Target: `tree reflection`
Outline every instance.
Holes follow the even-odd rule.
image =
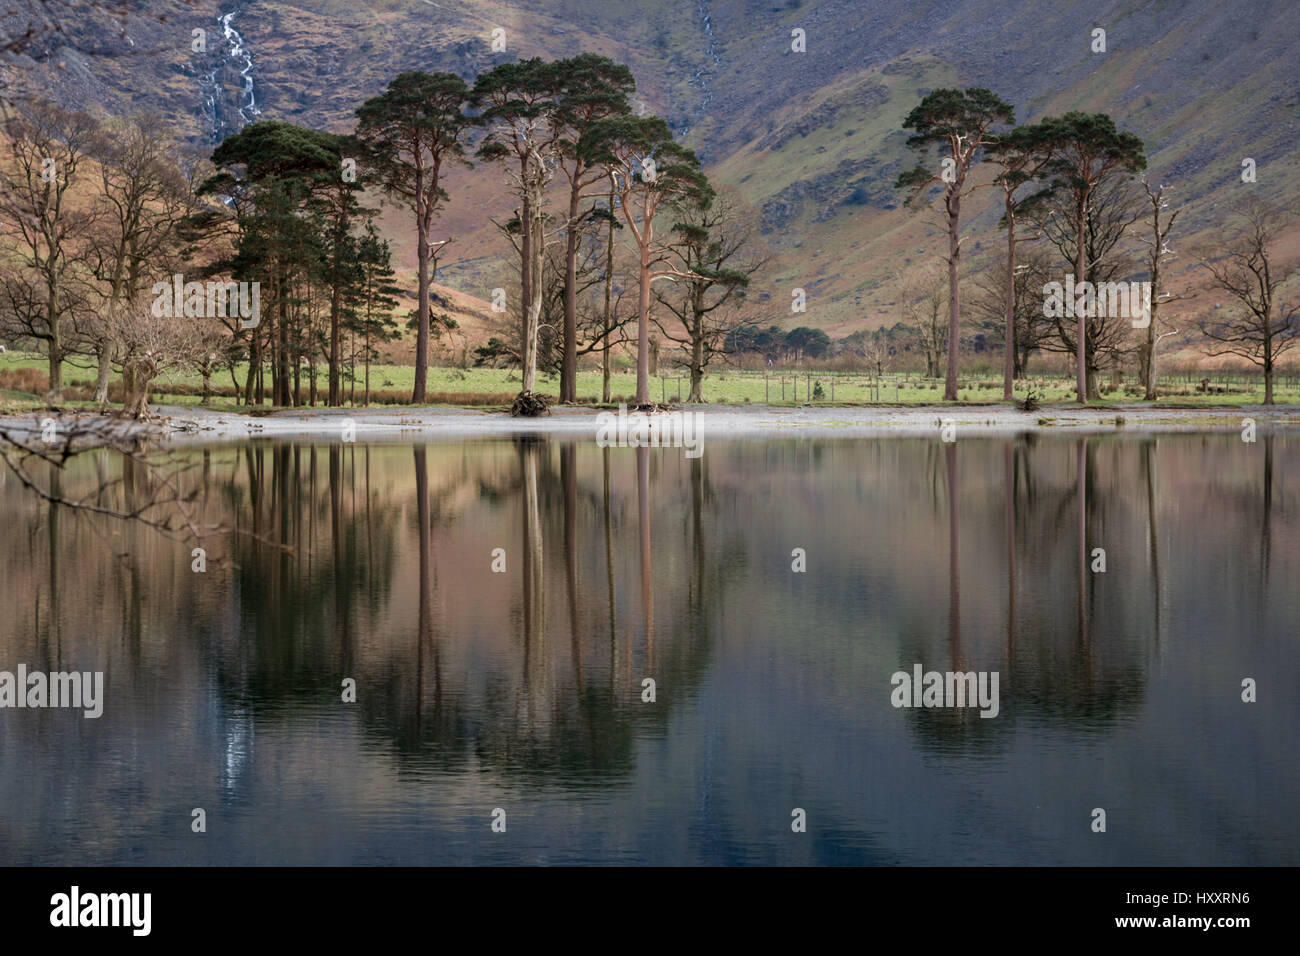
[[[1165,436],[1157,442],[1099,436],[1083,439],[846,442],[811,449],[805,441],[720,444],[697,460],[670,449],[621,450],[560,441],[353,445],[253,441],[192,451],[204,518],[239,529],[202,579],[191,572],[188,550],[116,527],[106,548],[84,546],[91,517],[8,495],[7,573],[30,598],[14,608],[12,659],[55,659],[85,635],[102,633],[124,679],[147,680],[160,659],[211,698],[211,709],[268,728],[289,727],[327,735],[356,731],[402,773],[471,772],[562,787],[604,786],[635,771],[639,738],[661,734],[708,678],[716,701],[749,691],[735,683],[754,659],[796,661],[816,674],[830,713],[859,713],[836,695],[881,684],[880,661],[1001,672],[1002,714],[909,713],[909,739],[943,753],[1002,747],[1018,722],[1099,734],[1133,711],[1145,694],[1150,647],[1169,649],[1162,600],[1195,590],[1196,560],[1168,542],[1169,501],[1198,503],[1212,481],[1214,507],[1236,508],[1229,526],[1213,530],[1218,550],[1259,555],[1246,563],[1263,616],[1268,573],[1290,553],[1294,530],[1282,475],[1294,449],[1261,435],[1262,462],[1225,440]],[[84,471],[62,475],[65,494],[89,493],[115,481],[110,504],[151,495],[149,474],[111,456],[87,456]],[[779,606],[768,593],[788,586],[786,566],[773,578],[774,555],[788,556],[793,528],[818,548],[814,572]],[[1092,547],[1107,548],[1110,577],[1090,572]],[[343,677],[358,681],[356,705],[339,701]],[[489,571],[490,551],[508,551],[507,574]],[[643,676],[657,681],[656,704],[639,699]],[[82,584],[102,623],[71,599]],[[711,668],[716,647],[727,647],[726,667]],[[789,668],[771,677],[779,694]],[[1190,466],[1217,455],[1202,475]]]
[[[1014,665],[1015,657],[1016,622],[1016,448],[1010,441],[1003,446],[1003,482],[1005,541],[1007,561],[1007,619],[1004,658],[1008,673]]]

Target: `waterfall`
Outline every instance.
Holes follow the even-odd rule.
[[[237,61],[239,68],[239,74],[243,82],[241,102],[236,106],[243,126],[254,121],[261,111],[257,106],[254,89],[253,62],[251,54],[246,48],[242,36],[231,24],[238,10],[221,15],[218,20],[229,47],[228,57]]]
[[[711,75],[719,71],[723,64],[721,57],[718,52],[718,42],[713,26],[708,0],[697,0],[701,25],[707,41],[706,54],[710,63],[693,72],[692,81],[701,91],[701,101],[696,111],[696,120],[704,119],[713,98],[713,92],[710,82]],[[691,122],[685,122],[675,134],[679,137],[684,137],[692,127]]]

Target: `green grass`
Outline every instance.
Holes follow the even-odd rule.
[[[883,376],[873,390],[873,379],[865,374],[832,372],[752,372],[723,367],[705,376],[704,395],[707,402],[722,404],[764,404],[794,406],[808,403],[809,382],[821,384],[825,396],[813,405],[943,405],[943,382],[901,373]],[[502,369],[435,367],[429,370],[428,392],[443,399],[430,404],[486,406],[470,400],[476,396],[514,395],[520,388],[519,372]],[[1239,375],[1223,394],[1202,394],[1184,380],[1165,380],[1158,405],[1231,406],[1260,404],[1263,399],[1262,379],[1252,383]],[[962,378],[958,404],[989,404],[1002,402],[1001,376],[988,374]],[[152,394],[153,404],[198,404],[199,396],[169,393],[169,385],[197,391],[202,381],[195,373],[164,375],[155,382]],[[1016,397],[1023,397],[1031,383],[1039,389],[1043,404],[1070,403],[1074,396],[1073,379],[1045,376],[1016,382]],[[410,366],[378,365],[371,368],[371,390],[409,394],[414,384],[414,369]],[[673,402],[689,393],[689,378],[684,372],[667,371],[651,380],[651,400]],[[630,401],[635,392],[635,374],[631,368],[616,369],[610,382],[613,402]],[[599,371],[579,371],[578,392],[580,401],[599,402],[601,395],[602,375]],[[35,353],[0,354],[0,372],[24,366],[44,371],[47,362]],[[67,386],[90,385],[95,379],[94,369],[66,362],[63,379]],[[44,407],[39,396],[0,390],[0,403],[11,412],[18,406]],[[1275,401],[1280,404],[1300,404],[1300,389],[1281,377],[1275,384]],[[1118,389],[1102,395],[1098,407],[1142,403],[1141,398]],[[554,399],[558,397],[558,376],[539,375],[537,391]],[[241,409],[230,396],[214,396],[209,407],[233,412]],[[228,372],[213,378],[213,386],[228,388],[233,384]],[[318,389],[327,389],[327,379],[323,372],[318,377]],[[358,382],[356,401],[360,405],[364,386]],[[304,399],[308,393],[307,376],[302,377]],[[236,372],[242,383],[245,372],[241,366]],[[69,408],[91,403],[70,401]],[[345,380],[344,395],[350,395],[350,386]],[[1210,376],[1215,388],[1218,377]]]

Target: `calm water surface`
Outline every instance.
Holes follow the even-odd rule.
[[[606,449],[558,441],[319,445],[262,441],[186,451],[164,474],[196,492],[196,515],[239,532],[206,539],[208,571],[193,573],[190,545],[147,529],[39,503],[7,476],[0,486],[0,669],[104,670],[106,703],[98,721],[67,710],[0,710],[0,863],[173,864],[705,863],[710,864],[1294,864],[1299,862],[1300,440],[1177,435],[1152,438],[714,442],[694,461],[675,450]],[[890,675],[920,662],[928,670],[998,671],[1001,713],[892,707]],[[104,479],[106,504],[146,498],[159,480],[107,453],[85,456],[61,480],[64,494],[85,494]],[[1107,809],[1107,833],[1090,832],[1094,807]],[[1244,677],[1258,681],[1258,703],[1241,702]],[[792,809],[807,811],[808,833],[791,833]],[[194,807],[206,809],[207,834],[190,831]],[[356,679],[357,702],[341,701],[343,678]],[[793,549],[805,549],[807,572],[791,572]],[[642,703],[642,679],[654,678],[657,701]],[[496,807],[506,810],[506,834],[489,828]],[[1106,572],[1091,572],[1093,548],[1105,549]],[[504,549],[505,573],[492,572],[495,548]]]

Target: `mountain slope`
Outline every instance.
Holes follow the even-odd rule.
[[[1297,197],[1300,7],[1292,2],[1223,4],[1149,0],[1025,4],[1008,0],[966,0],[960,4],[902,0],[687,0],[649,5],[638,0],[438,0],[225,0],[148,0],[123,22],[123,34],[94,41],[92,25],[69,31],[68,42],[20,65],[27,78],[66,103],[119,112],[139,107],[164,112],[196,142],[210,141],[239,125],[247,71],[261,115],[337,130],[349,129],[354,107],[403,69],[450,70],[467,78],[507,58],[600,52],[631,65],[646,107],[663,114],[702,156],[713,179],[736,187],[753,207],[775,256],[754,290],[787,316],[791,288],[808,290],[809,312],[794,319],[839,334],[899,319],[895,278],[938,254],[940,244],[930,216],[902,209],[892,181],[911,162],[900,121],[923,93],[939,85],[986,85],[1014,104],[1021,121],[1073,109],[1106,111],[1148,144],[1151,175],[1172,186],[1174,202],[1184,205],[1176,247],[1221,234],[1225,217],[1246,192],[1274,202]],[[499,170],[457,171],[440,232],[455,239],[439,279],[485,299],[504,271],[505,247],[488,218],[507,213]],[[990,190],[969,203],[969,270],[984,269],[1001,245]],[[233,56],[216,19],[229,13],[252,63]],[[384,216],[408,267],[414,252],[400,213]],[[1259,182],[1245,186],[1238,175],[1245,156],[1258,162]],[[208,53],[190,51],[191,29],[208,29]],[[1107,52],[1091,53],[1092,30],[1106,29]],[[806,53],[791,51],[791,30],[805,31]],[[505,30],[506,52],[490,50],[494,28]]]

